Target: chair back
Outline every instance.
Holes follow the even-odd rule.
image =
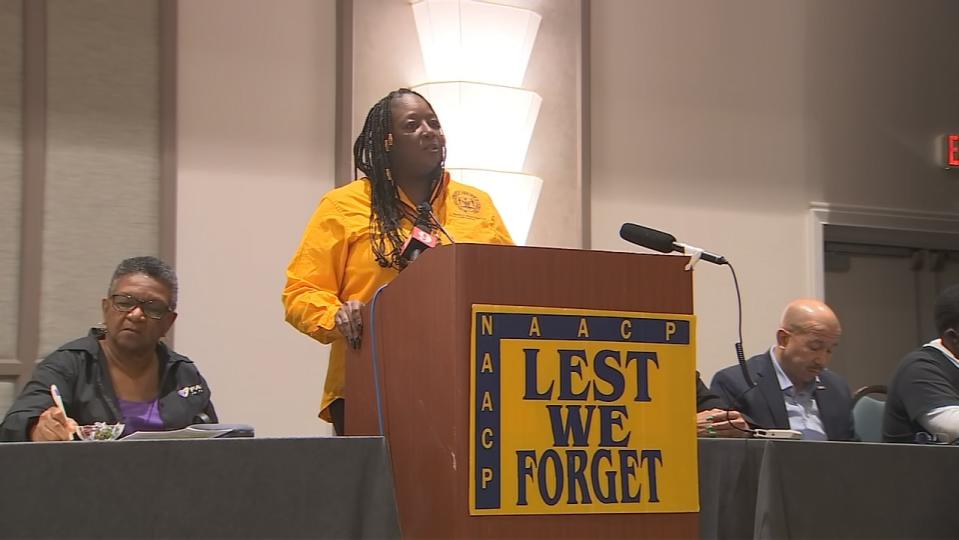
[[[881,385],[872,385],[861,388],[854,394],[852,408],[855,434],[860,441],[867,442],[882,442],[882,427],[885,405],[885,399],[887,391],[886,387]]]

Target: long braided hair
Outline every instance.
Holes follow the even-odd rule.
[[[375,104],[368,113],[363,128],[354,143],[353,150],[354,169],[361,171],[371,182],[371,204],[370,229],[372,248],[377,263],[382,267],[394,267],[401,271],[409,263],[401,256],[401,248],[405,240],[400,229],[402,218],[415,219],[415,215],[400,202],[400,196],[391,171],[390,153],[393,142],[391,105],[394,99],[403,95],[412,94],[422,98],[432,110],[432,105],[420,94],[406,87],[391,92]],[[433,187],[443,177],[445,162],[445,147],[440,161],[432,179]]]

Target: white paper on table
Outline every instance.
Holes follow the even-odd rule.
[[[212,424],[208,427],[201,424],[171,431],[141,431],[135,432],[121,439],[122,441],[141,440],[167,440],[198,439],[215,438],[233,431],[233,427],[218,427]]]

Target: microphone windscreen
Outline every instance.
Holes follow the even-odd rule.
[[[639,225],[630,223],[626,223],[621,226],[620,234],[621,238],[629,242],[663,253],[670,253],[674,251],[675,237],[667,233]]]

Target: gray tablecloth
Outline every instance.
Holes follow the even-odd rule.
[[[700,440],[700,462],[701,534],[703,538],[823,539],[846,538],[878,539],[883,538],[958,538],[959,534],[959,453],[958,447],[787,441],[734,440]]]
[[[0,445],[3,478],[0,493],[0,537],[175,538],[394,538],[400,536],[386,450],[380,438],[253,439]],[[959,530],[959,447],[744,440],[699,440],[702,538],[912,538],[958,538]]]
[[[0,538],[15,538],[397,538],[399,534],[392,480],[382,438],[316,438],[312,439],[244,439],[177,441],[26,443],[0,445],[3,473],[0,491]]]

